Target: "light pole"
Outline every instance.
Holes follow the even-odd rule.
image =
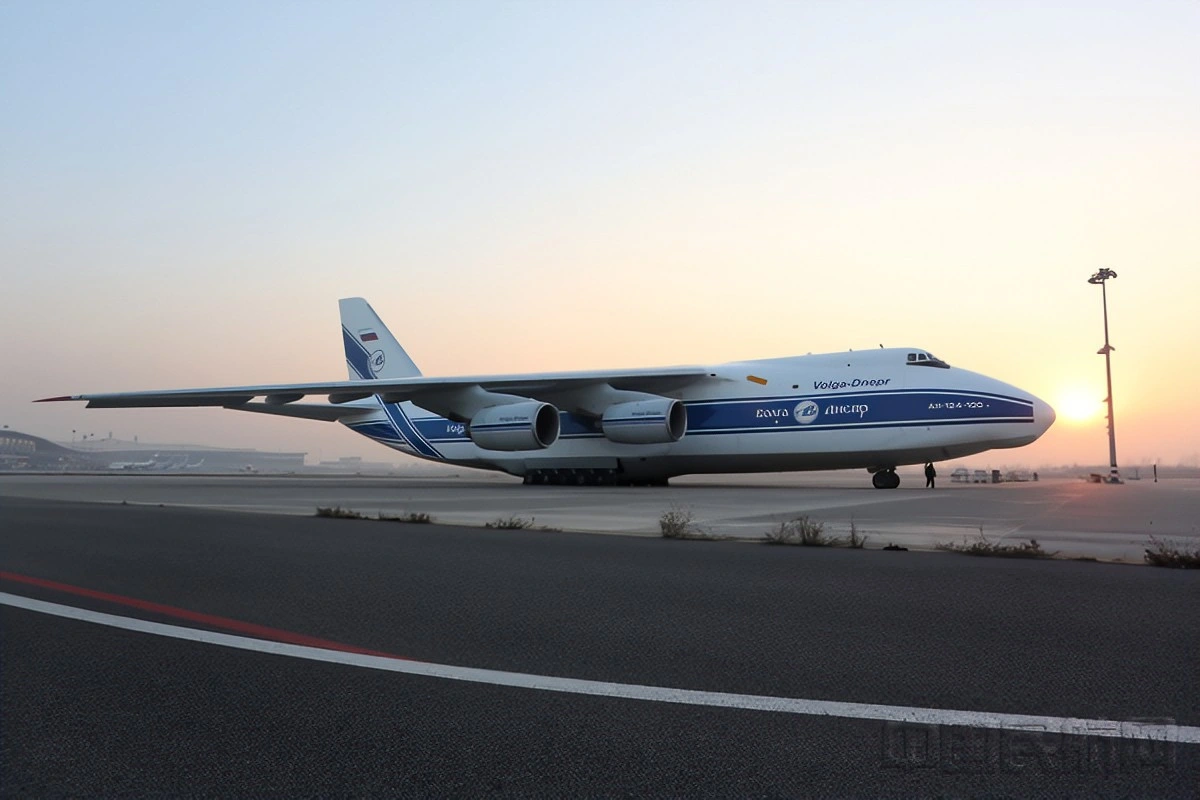
[[[1105,341],[1104,346],[1097,353],[1104,355],[1106,360],[1108,424],[1110,462],[1110,472],[1108,483],[1121,484],[1116,455],[1114,410],[1112,384],[1111,361],[1111,352],[1115,349],[1110,345],[1108,328],[1106,290],[1106,280],[1119,277],[1114,270],[1107,268],[1102,268],[1087,280],[1091,284],[1099,284],[1102,288],[1102,295]]]

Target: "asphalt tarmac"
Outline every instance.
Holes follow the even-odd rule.
[[[674,796],[1194,796],[1200,783],[1200,574],[1092,563],[974,559],[940,553],[835,550],[522,530],[511,531],[0,497],[0,744],[3,796],[669,795]]]

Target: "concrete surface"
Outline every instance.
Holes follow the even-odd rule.
[[[925,490],[913,475],[897,490],[872,490],[865,472],[679,478],[666,488],[565,487],[522,486],[512,478],[466,473],[460,478],[120,475],[0,475],[0,496],[156,504],[308,515],[318,506],[337,505],[370,514],[431,513],[439,523],[473,525],[513,516],[536,520],[534,524],[567,530],[657,535],[659,516],[674,507],[690,511],[698,525],[713,534],[755,538],[777,523],[804,514],[824,523],[831,534],[843,536],[852,522],[869,537],[868,548],[892,543],[913,548],[932,548],[935,543],[977,538],[981,534],[1001,542],[1037,540],[1046,551],[1140,564],[1149,536],[1172,538],[1200,548],[1200,480],[1140,481],[1114,486],[1064,480],[988,485],[941,484],[936,490]]]

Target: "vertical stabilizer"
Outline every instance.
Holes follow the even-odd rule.
[[[421,372],[368,303],[363,298],[347,298],[339,300],[339,305],[344,345],[350,380],[392,379],[421,376]]]

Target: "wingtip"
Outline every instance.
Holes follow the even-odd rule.
[[[52,402],[69,401],[79,399],[74,396],[57,396],[55,397],[51,397],[34,400],[35,403]]]

